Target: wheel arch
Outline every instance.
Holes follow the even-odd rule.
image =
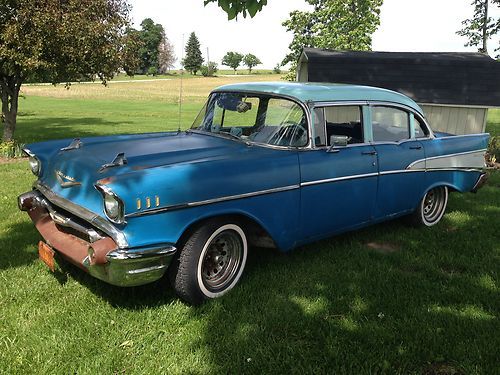
[[[276,243],[270,232],[262,222],[253,216],[245,212],[237,211],[229,211],[227,212],[223,212],[212,214],[208,214],[202,217],[200,217],[186,225],[177,243],[178,247],[182,248],[183,243],[188,239],[191,233],[205,222],[214,219],[219,219],[223,218],[234,221],[237,223],[241,224],[247,238],[249,245],[252,246],[267,248],[278,248]]]

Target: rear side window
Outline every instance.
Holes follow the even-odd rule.
[[[396,142],[410,138],[409,114],[405,111],[397,108],[389,107],[377,106],[372,108],[372,118],[373,140],[376,142]]]

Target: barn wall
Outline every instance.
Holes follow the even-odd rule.
[[[485,128],[487,113],[487,108],[461,107],[426,105],[421,105],[421,106],[432,129],[438,131],[459,135],[464,134],[475,134],[484,132]]]
[[[297,67],[297,81],[300,82],[307,82],[309,81],[308,72],[308,65],[307,61],[299,61],[299,63]]]

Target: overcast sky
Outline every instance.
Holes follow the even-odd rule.
[[[199,36],[205,60],[208,46],[211,60],[219,63],[227,51],[234,51],[242,53],[252,53],[258,56],[264,64],[257,68],[272,68],[286,56],[292,35],[286,32],[281,23],[287,19],[290,11],[309,9],[304,0],[269,0],[269,4],[253,19],[240,17],[237,21],[228,21],[225,13],[214,4],[203,7],[203,0],[168,1],[164,0],[130,0],[132,7],[132,19],[137,29],[142,20],[148,17],[163,25],[170,40],[174,44],[178,59],[181,59],[183,34],[185,43],[192,30]],[[476,48],[464,47],[465,39],[454,33],[461,28],[461,21],[472,14],[471,0],[385,0],[381,12],[381,24],[373,39],[373,49],[379,51],[475,51]],[[490,43],[490,55],[499,42],[497,38]],[[499,9],[493,9],[493,15],[498,17],[500,13]]]

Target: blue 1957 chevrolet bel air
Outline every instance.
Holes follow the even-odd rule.
[[[426,226],[436,225],[444,215],[449,193],[476,191],[484,182],[484,156],[488,140],[488,134],[457,136],[433,132],[418,105],[406,96],[388,90],[359,86],[276,82],[227,85],[214,90],[191,128],[187,131],[49,141],[30,145],[26,148],[32,171],[38,178],[32,191],[19,196],[19,208],[28,212],[45,241],[39,244],[40,257],[52,268],[55,255],[62,256],[99,279],[122,287],[151,283],[167,273],[176,292],[183,299],[194,304],[220,296],[234,287],[241,277],[250,246],[275,247],[283,251],[342,232],[408,214],[414,223]]]

